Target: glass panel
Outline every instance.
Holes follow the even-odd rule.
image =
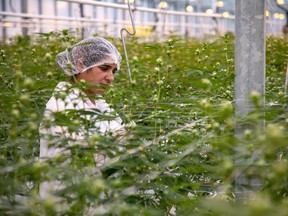
[[[77,18],[80,18],[81,17],[80,4],[76,3],[72,3],[70,9],[70,16]]]
[[[31,14],[39,14],[39,4],[38,0],[27,0],[27,12]]]
[[[21,13],[21,3],[20,5],[18,1],[13,1],[13,0],[11,1],[5,1],[6,11],[12,12]]]
[[[68,2],[61,1],[57,1],[57,15],[60,16],[69,16],[69,6]]]
[[[54,5],[55,4],[55,0],[42,0],[42,14],[45,15],[55,15],[56,13]]]

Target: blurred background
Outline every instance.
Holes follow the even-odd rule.
[[[95,34],[102,36],[120,37],[120,28],[131,26],[129,15],[127,8],[127,0],[0,0],[0,38],[4,39],[12,37],[16,35],[31,35],[35,33],[42,33],[67,29],[74,31],[81,36],[85,36]],[[167,0],[163,1],[157,0],[129,0],[134,13],[134,18],[138,37],[142,37],[148,39],[152,37],[160,37],[165,35],[172,34],[190,37],[202,37],[208,34],[219,34],[234,33],[234,26],[235,0]],[[266,31],[268,35],[280,36],[287,21],[286,11],[278,5],[288,8],[288,0],[267,0],[267,5],[266,16],[267,22]]]

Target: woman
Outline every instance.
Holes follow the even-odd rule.
[[[113,83],[115,73],[120,67],[121,56],[115,46],[105,39],[97,37],[90,37],[81,41],[70,49],[63,52],[57,55],[56,61],[61,68],[67,75],[71,76],[71,83],[65,82],[60,82],[56,87],[50,100],[47,102],[43,120],[40,127],[40,159],[52,158],[58,155],[70,155],[69,146],[76,144],[87,145],[86,140],[95,133],[101,134],[110,133],[116,136],[123,136],[125,133],[125,127],[117,114],[109,106],[101,96],[105,91],[105,89]],[[96,166],[101,166],[104,162],[104,155],[94,153]],[[47,196],[47,190],[52,186],[47,183],[43,183],[40,188],[40,195]],[[54,182],[53,187],[60,185]]]

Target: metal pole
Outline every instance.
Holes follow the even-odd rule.
[[[235,108],[236,116],[241,117],[246,115],[255,108],[250,99],[251,92],[256,91],[260,94],[262,98],[260,106],[264,106],[265,82],[265,60],[266,56],[265,53],[266,49],[265,42],[265,13],[266,1],[260,0],[236,0],[235,41]],[[260,186],[259,179],[253,179],[256,181],[248,181],[243,170],[248,166],[247,162],[242,155],[245,154],[245,146],[237,148],[235,158],[235,164],[239,171],[236,175],[235,180],[235,193],[236,199],[243,199],[249,195],[248,192],[247,186],[255,190]],[[243,133],[247,129],[253,129],[253,126],[249,124],[243,125],[238,125],[234,132],[236,136],[241,137]],[[254,159],[256,158],[249,158],[250,161]]]
[[[58,10],[57,1],[55,0],[54,3],[54,9],[53,7],[54,12],[54,16],[57,17],[58,15]],[[58,21],[57,19],[54,23],[54,31],[57,31],[58,27]]]
[[[38,11],[41,16],[43,14],[42,5],[43,7],[42,3],[42,0],[38,0]],[[42,19],[39,19],[39,30],[42,34],[43,31],[42,24]]]
[[[83,18],[84,16],[84,5],[83,4],[79,4],[80,12],[80,17]],[[83,24],[81,21],[81,28],[80,26],[81,32],[81,37],[84,38],[84,33],[85,29],[83,28]]]
[[[3,42],[5,42],[7,34],[6,29],[6,27],[4,26],[2,26],[2,34]],[[6,11],[6,4],[5,0],[2,0],[2,3],[3,11]],[[5,16],[3,16],[3,19],[5,19]]]
[[[28,13],[28,9],[27,0],[22,0],[21,3],[21,13],[26,13],[26,14]],[[22,34],[25,36],[29,35],[28,34],[28,28],[26,27],[22,27]],[[27,18],[23,18],[24,20],[28,20]],[[25,22],[24,23],[26,26]]]
[[[114,29],[115,27],[114,36],[117,37],[118,35],[118,31],[116,23],[117,23],[118,17],[118,9],[114,9],[115,13],[114,11],[113,24],[115,26]],[[114,0],[114,3],[117,3],[117,0]]]

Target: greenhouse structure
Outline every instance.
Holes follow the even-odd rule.
[[[121,28],[130,26],[129,17],[127,10],[127,1],[123,0],[63,0],[0,0],[0,37],[4,38],[20,34],[30,34],[44,32],[56,31],[60,29],[77,29],[79,34],[86,35],[93,33],[119,37],[119,32]],[[137,35],[141,37],[160,36],[158,35],[169,34],[184,35],[190,37],[201,37],[210,34],[218,34],[233,33],[235,21],[235,0],[169,0],[165,1],[155,0],[130,0],[134,13],[135,24],[137,29]],[[267,33],[276,36],[281,34],[283,25],[285,24],[285,12],[276,6],[274,0],[268,0],[266,13]]]

